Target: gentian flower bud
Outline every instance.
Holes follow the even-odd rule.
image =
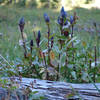
[[[51,49],[53,47],[54,39],[53,35],[51,38]],[[53,34],[53,33],[52,32],[52,34]]]
[[[40,30],[38,32],[38,37],[40,40],[41,35]]]
[[[19,24],[20,30],[22,33],[24,28],[25,22],[25,21],[23,17],[19,20]]]
[[[52,36],[51,39],[52,40],[55,38]]]
[[[60,13],[60,15],[62,18],[67,17],[67,13],[65,12],[64,7],[62,7]]]
[[[70,22],[72,25],[74,21],[74,17],[72,16],[70,16]]]
[[[36,39],[37,46],[39,47],[39,46],[41,35],[40,31],[38,31],[38,35]]]
[[[30,41],[30,47],[31,53],[32,55],[32,50],[33,44],[33,40]]]
[[[33,47],[33,40],[30,41],[30,46]]]
[[[50,21],[50,20],[49,16],[45,13],[44,14],[44,18],[46,23],[48,24]]]

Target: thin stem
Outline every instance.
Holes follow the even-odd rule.
[[[86,51],[85,58],[85,64],[87,64],[87,53]]]
[[[95,55],[95,65],[94,69],[95,69],[97,65],[97,59],[96,50],[96,46],[94,47]],[[96,81],[95,76],[95,70],[94,70],[93,77],[94,83]]]
[[[73,38],[74,30],[74,26],[72,24],[72,29],[71,38]],[[75,59],[74,56],[74,50],[72,55],[73,55],[72,61],[73,59],[73,63]],[[72,41],[72,48],[74,48],[74,43]],[[74,65],[73,66],[75,72],[76,70],[76,69]]]
[[[27,56],[27,51],[25,41],[23,34],[23,32],[21,32],[21,34],[23,42],[24,54],[25,59]]]
[[[47,70],[47,67],[45,55],[43,52],[44,63],[45,62],[46,74],[46,80],[49,80],[49,74]]]
[[[97,25],[95,25],[96,34],[96,38],[97,44],[96,42],[97,47],[98,59],[99,57],[99,42],[98,33],[99,33],[97,29]]]
[[[91,70],[91,64],[92,60],[90,58],[89,66],[89,70]]]
[[[68,76],[69,77],[68,71],[67,68],[68,62],[68,58],[67,47],[66,50],[66,56],[65,65],[66,63],[65,70],[65,77]]]
[[[32,52],[33,48],[34,47],[30,46],[30,52],[32,56]]]
[[[34,30],[33,33],[35,39],[36,41],[36,34]]]
[[[48,25],[48,64],[50,64],[50,47],[49,43],[50,39],[49,40],[50,34],[50,27],[48,23],[47,27]]]
[[[58,70],[57,79],[55,80],[59,80],[60,74],[60,66],[61,68],[60,60],[58,66],[57,72]],[[64,21],[62,17],[61,21],[62,23],[60,29],[61,35],[63,35],[63,27]],[[60,51],[62,48],[62,40],[60,38]],[[59,61],[61,57],[61,53],[59,53]]]
[[[97,59],[96,50],[96,46],[94,47],[95,51],[95,68],[97,65]]]

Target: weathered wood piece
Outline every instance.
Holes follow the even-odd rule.
[[[59,82],[53,81],[43,80],[28,78],[22,78],[22,81],[20,83],[20,88],[24,87],[28,87],[26,86],[31,87],[29,88],[33,91],[37,91],[39,92],[34,95],[40,95],[40,94],[45,96],[47,98],[43,100],[80,100],[79,97],[83,100],[100,100],[100,94],[96,89],[93,84],[89,83],[91,84],[76,84],[63,82]],[[67,97],[69,96],[67,95],[72,93],[74,92],[78,94],[73,95],[73,97],[69,99]],[[96,84],[100,90],[100,83],[96,83]],[[33,87],[32,89],[32,84],[31,84],[33,81]],[[17,77],[16,80],[17,81],[18,81]]]
[[[100,95],[98,91],[96,89],[93,84],[75,84],[63,82],[48,81],[46,80],[33,79],[27,78],[22,78],[22,83],[20,84],[25,85],[27,85],[31,87],[30,83],[35,80],[36,80],[36,82],[34,86],[34,90],[33,88],[32,91],[39,91],[39,94],[41,94],[41,93],[47,97],[48,99],[45,100],[67,100],[67,98],[65,98],[68,94],[73,92],[73,88],[75,92],[76,91],[80,97],[84,100],[100,100]],[[99,89],[100,87],[100,83],[96,83],[96,84],[98,87]]]

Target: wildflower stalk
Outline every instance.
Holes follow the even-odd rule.
[[[61,67],[60,63],[61,53],[59,53],[59,62],[57,72],[58,70],[57,79],[56,78],[57,82],[60,78],[60,67]],[[63,35],[63,28],[62,30],[63,24],[63,17],[61,20],[62,23],[60,29],[61,35]],[[60,51],[62,48],[62,41],[64,41],[60,39],[59,43],[60,41]]]
[[[49,66],[51,61],[50,60],[50,44],[49,46],[50,38],[49,40],[50,34],[50,28],[49,23],[47,24],[48,30],[48,64]],[[45,62],[46,70],[46,80],[49,80],[49,74],[47,70],[47,66]],[[44,61],[46,61],[45,56],[44,57]]]
[[[50,64],[50,44],[49,46],[50,38],[49,40],[50,34],[50,28],[49,24],[47,24],[48,28],[48,64]]]
[[[25,59],[27,56],[27,52],[25,40],[23,34],[23,32],[21,32],[21,34],[23,42],[24,54]]]
[[[95,28],[96,32],[96,42],[97,48],[98,58],[99,60],[99,42],[98,33],[99,33],[97,29],[97,25],[95,21],[93,24]]]
[[[72,29],[71,38],[73,38],[74,30],[74,25],[72,25],[72,28],[71,31]],[[74,63],[74,58],[75,60],[74,55],[74,50],[72,54],[73,56],[72,60]],[[74,43],[72,41],[72,49],[74,49]],[[74,65],[73,66],[75,72],[76,70],[76,69]]]
[[[49,47],[50,38],[49,40],[50,34],[50,25],[49,27],[50,23],[50,19],[49,16],[45,13],[44,12],[44,17],[48,30],[48,65],[50,65],[50,45]],[[47,70],[47,64],[46,67],[46,77],[47,81],[49,78],[49,74]]]
[[[85,64],[87,64],[87,53],[86,51],[85,58]]]
[[[23,43],[24,52],[24,56],[26,59],[27,55],[27,52],[26,45],[23,33],[25,22],[23,17],[22,17],[19,22],[19,26],[20,30]]]
[[[43,52],[43,57],[45,65],[46,71],[46,80],[49,80],[49,74],[47,70],[47,67],[45,55]]]
[[[91,73],[91,64],[92,60],[90,58],[89,63],[89,73]],[[89,81],[91,82],[90,79]]]
[[[57,22],[58,20],[58,23],[60,26],[61,37],[63,35],[67,35],[65,34],[64,33],[63,27],[65,23],[64,21],[65,21],[67,17],[67,13],[64,9],[64,7],[62,7],[60,13],[60,17],[59,15]],[[58,81],[60,78],[60,74],[61,62],[60,64],[61,57],[61,53],[59,53],[59,59],[58,57],[59,61],[57,71],[58,71],[57,78]],[[60,39],[59,38],[60,46],[60,50],[62,50],[62,45],[63,47],[64,40]]]
[[[68,55],[67,51],[68,51],[66,47],[66,54],[65,65],[66,65],[65,68],[66,68],[65,71],[65,77],[67,77],[68,76],[69,78],[68,69],[67,71],[68,59]]]

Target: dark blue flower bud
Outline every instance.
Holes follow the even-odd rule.
[[[31,40],[30,43],[30,49],[32,55],[33,44],[33,40]]]
[[[22,33],[24,28],[25,22],[25,21],[23,17],[19,20],[19,24],[20,30]]]
[[[36,39],[37,46],[39,47],[40,40],[41,36],[40,29],[38,32],[38,35]]]
[[[74,17],[72,16],[70,16],[70,22],[72,25],[74,21]]]
[[[52,36],[51,39],[52,40],[55,38]],[[53,34],[54,33],[50,34],[53,35]]]
[[[52,36],[51,39],[51,49],[53,47],[54,39],[54,37]],[[53,35],[53,33],[52,34],[50,35]]]
[[[38,32],[38,37],[40,40],[41,35],[40,30]]]
[[[51,41],[55,38],[52,36],[51,39]]]
[[[60,15],[62,18],[67,17],[67,13],[65,11],[63,6],[61,9]]]
[[[44,15],[45,22],[49,23],[50,22],[50,18],[49,17],[45,12]]]
[[[30,41],[30,46],[33,47],[33,40]]]
[[[22,17],[19,21],[19,25],[24,25],[25,23],[24,17]]]

